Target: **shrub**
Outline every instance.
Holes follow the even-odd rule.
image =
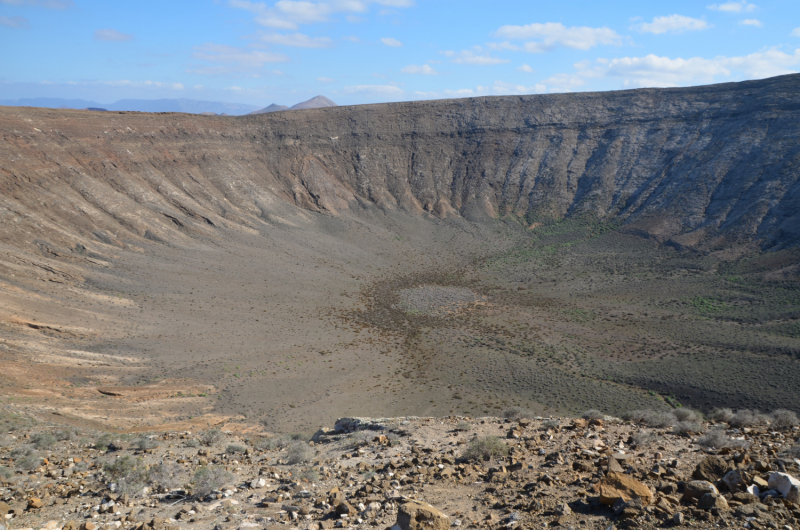
[[[635,446],[646,446],[658,441],[662,438],[651,432],[641,431],[635,433],[631,435],[631,443]]]
[[[185,480],[185,472],[183,467],[176,464],[157,464],[150,468],[147,478],[147,482],[153,487],[161,490],[167,492],[181,487]]]
[[[673,411],[673,413],[678,422],[684,422],[699,423],[703,421],[703,416],[700,412],[687,408],[678,408]]]
[[[55,435],[56,439],[60,441],[72,441],[78,438],[74,431],[67,429],[56,431]]]
[[[0,477],[2,477],[7,480],[11,478],[14,474],[12,470],[4,466],[0,466]]]
[[[204,497],[215,491],[220,489],[234,478],[232,474],[220,466],[201,466],[195,473],[192,483],[194,487],[193,491],[196,496]]]
[[[226,447],[225,451],[226,453],[231,454],[246,453],[244,452],[248,449],[246,447],[241,445],[235,444],[230,444]]]
[[[557,419],[547,419],[542,422],[542,427],[546,429],[551,429],[558,428],[560,425],[560,421]]]
[[[125,435],[106,433],[96,440],[93,445],[96,449],[100,450],[105,451],[115,447],[118,449],[121,445],[123,441],[127,439],[127,436]]]
[[[286,439],[282,437],[263,437],[253,443],[254,447],[261,451],[271,451],[284,448],[288,443]]]
[[[736,412],[728,423],[733,427],[741,428],[748,427],[755,427],[765,425],[768,423],[768,417],[754,410],[743,409]]]
[[[796,459],[800,459],[800,444],[794,444],[794,445],[783,450],[782,453],[788,457]]]
[[[298,479],[303,480],[307,480],[310,482],[315,482],[319,480],[320,476],[316,469],[311,468],[303,469],[296,474]]]
[[[135,447],[140,450],[148,450],[158,448],[159,444],[157,440],[144,436],[137,439],[134,443]]]
[[[505,409],[502,413],[502,417],[506,419],[512,420],[516,420],[531,416],[531,414],[528,410],[518,406],[513,406]]]
[[[191,448],[195,448],[199,446],[200,444],[198,440],[194,439],[187,439],[184,443],[186,447]]]
[[[698,439],[696,443],[702,447],[718,449],[727,448],[747,448],[750,444],[743,440],[734,440],[728,437],[722,429],[715,429]]]
[[[357,432],[350,434],[347,438],[347,447],[351,449],[356,449],[368,445],[373,438],[374,438],[374,434],[369,432],[365,432]]]
[[[38,467],[42,460],[31,446],[24,446],[16,449],[11,452],[11,455],[15,462],[17,468],[28,471],[32,470]]]
[[[291,441],[302,441],[307,442],[311,440],[313,435],[311,435],[304,433],[293,433],[288,436]]]
[[[700,433],[704,430],[701,424],[696,422],[690,421],[680,421],[673,427],[673,433],[680,435],[688,435],[696,433]]]
[[[200,443],[207,446],[212,446],[217,444],[221,442],[225,437],[221,431],[217,429],[210,429],[200,433],[199,438]]]
[[[104,471],[111,480],[117,480],[134,472],[141,467],[139,460],[131,456],[126,455],[105,464]]]
[[[311,448],[306,442],[297,442],[288,447],[287,453],[287,463],[291,465],[307,462],[311,457]]]
[[[56,438],[52,434],[48,433],[37,433],[31,436],[31,441],[34,446],[38,449],[42,450],[42,449],[46,450],[52,448],[56,441]]]
[[[466,460],[473,461],[488,461],[508,454],[508,448],[507,444],[495,436],[486,436],[472,440],[466,449],[463,456]]]
[[[734,415],[732,409],[726,408],[718,408],[713,410],[709,415],[709,419],[715,422],[729,423]]]
[[[10,432],[30,428],[35,422],[29,417],[15,413],[4,412],[0,414],[0,431],[5,432]]]
[[[465,421],[461,421],[456,425],[455,430],[461,432],[465,432],[471,430],[472,426],[469,422]]]
[[[793,411],[783,409],[779,409],[772,412],[771,416],[772,424],[775,427],[779,429],[790,429],[800,424],[798,417]]]
[[[623,415],[623,418],[634,423],[639,423],[644,424],[650,427],[659,428],[671,427],[677,423],[677,419],[673,413],[666,411],[642,410],[634,410]]]
[[[602,420],[605,415],[600,411],[595,409],[591,409],[583,413],[582,418],[588,420]]]

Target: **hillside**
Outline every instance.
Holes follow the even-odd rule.
[[[331,416],[488,415],[514,404],[542,413],[575,413],[595,406],[615,415],[639,408],[667,409],[685,403],[707,411],[716,406],[797,410],[797,381],[800,376],[799,215],[800,75],[695,88],[469,99],[325,108],[234,117],[0,107],[0,349],[2,393],[75,419],[128,428],[247,418],[276,430],[305,429]]]

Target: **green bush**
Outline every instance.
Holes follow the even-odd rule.
[[[202,498],[213,492],[218,490],[224,486],[229,482],[233,480],[234,476],[222,467],[218,466],[204,466],[197,469],[192,482],[193,486],[193,493],[197,496]]]
[[[28,471],[35,469],[41,464],[42,459],[31,446],[23,446],[13,450],[10,455],[14,460],[16,467],[23,470]]]
[[[185,480],[185,471],[182,466],[175,464],[165,464],[161,463],[151,467],[147,475],[147,483],[153,487],[162,491],[168,492],[182,487]]]
[[[105,464],[103,469],[107,476],[112,480],[117,480],[138,470],[141,466],[141,461],[129,455],[125,455]]]
[[[487,461],[508,455],[508,447],[506,443],[495,436],[486,436],[474,439],[470,442],[463,455],[463,458],[469,461]]]

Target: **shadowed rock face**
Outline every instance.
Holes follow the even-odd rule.
[[[620,92],[485,98],[340,107],[234,118],[126,113],[95,114],[78,111],[19,108],[0,108],[0,215],[4,227],[2,239],[46,237],[51,240],[73,230],[84,237],[119,242],[141,238],[170,240],[212,232],[221,225],[253,228],[265,219],[301,209],[333,212],[368,207],[480,219],[506,215],[525,217],[531,224],[540,219],[588,214],[625,223],[635,231],[686,246],[722,247],[741,240],[758,242],[764,248],[795,246],[800,240],[800,75],[791,75],[760,81],[682,89],[649,89]]]

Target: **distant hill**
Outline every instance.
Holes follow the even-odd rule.
[[[94,109],[100,108],[112,111],[168,112],[178,112],[194,114],[210,113],[215,114],[240,115],[247,114],[258,109],[258,106],[226,102],[215,102],[185,99],[159,99],[155,100],[133,99],[124,99],[111,104],[103,104],[92,101],[77,99],[72,100],[57,98],[25,98],[16,100],[0,100],[0,105],[53,108]]]
[[[267,107],[248,113],[252,115],[268,113],[288,110],[290,108],[284,105],[280,105],[273,103]]]
[[[274,103],[262,109],[250,113],[251,115],[290,110],[296,110],[331,107],[338,106],[335,102],[326,97],[320,95],[305,101],[297,104],[291,107],[280,105]]]
[[[290,110],[297,110],[317,108],[333,107],[338,106],[336,103],[326,97],[320,95],[303,102],[295,105],[290,108]]]

